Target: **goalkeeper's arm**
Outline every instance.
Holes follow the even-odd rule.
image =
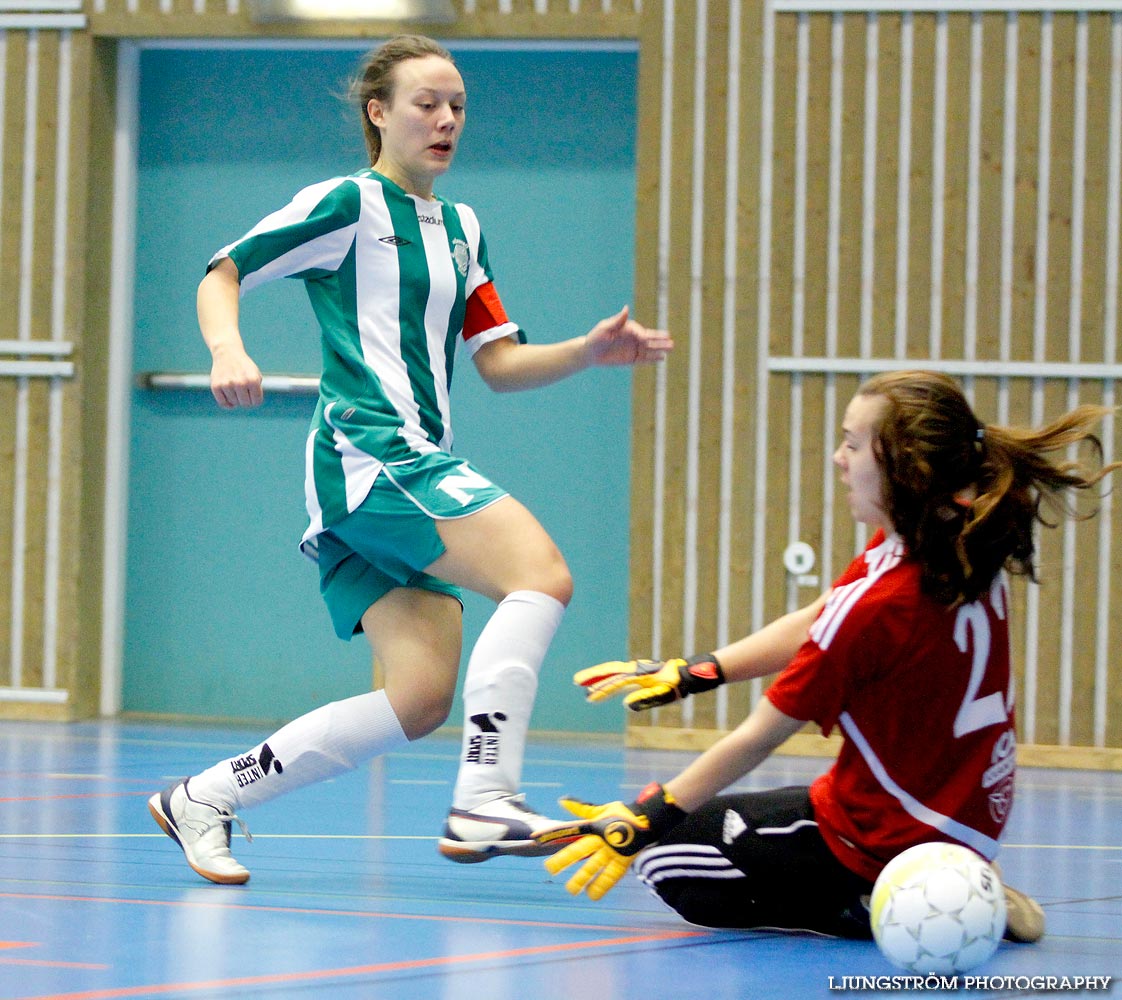
[[[715,688],[721,684],[768,676],[784,668],[807,638],[810,627],[826,602],[827,593],[803,608],[780,617],[760,630],[714,652],[663,661],[650,660],[610,661],[576,672],[573,683],[585,688],[588,701],[597,702],[620,693],[625,693],[624,705],[639,712]]]
[[[715,654],[723,665],[726,681],[732,683],[769,676],[783,669],[808,639],[810,628],[826,604],[830,591],[826,591],[811,603],[795,611],[781,616],[762,628],[716,651]]]

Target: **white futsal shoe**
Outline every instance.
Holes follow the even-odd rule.
[[[230,850],[231,822],[238,823],[247,841],[252,839],[244,823],[230,811],[192,798],[188,790],[188,779],[184,779],[148,799],[149,811],[161,829],[181,847],[188,863],[193,870],[206,879],[219,884],[245,884],[250,878],[250,872],[232,856]]]
[[[442,835],[438,843],[438,852],[450,860],[460,863],[477,863],[502,855],[533,857],[552,854],[576,838],[561,839],[548,845],[537,844],[533,836],[548,828],[567,825],[538,814],[525,804],[524,795],[502,795],[470,810],[451,808]]]

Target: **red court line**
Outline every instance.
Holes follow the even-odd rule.
[[[588,948],[597,948],[648,942],[672,938],[700,936],[694,932],[667,932],[603,939],[598,941],[576,942],[456,956],[447,956],[334,969],[316,970],[299,973],[285,973],[188,983],[150,985],[18,998],[18,1000],[114,1000],[125,997],[144,996],[199,990],[229,989],[270,984],[291,984],[320,980],[464,964],[468,963],[547,955]]]
[[[0,966],[17,965],[26,966],[103,971],[110,969],[110,965],[97,963],[85,963],[45,960],[0,958]]]
[[[0,955],[0,965],[19,965],[38,966],[100,970],[109,969],[106,964],[65,962],[36,959],[23,959],[11,958]],[[6,941],[0,941],[0,951],[7,949],[21,948],[42,947],[42,942]]]
[[[408,914],[380,911],[337,910],[318,908],[203,901],[136,899],[32,893],[0,892],[0,899],[13,899],[151,906],[177,908],[209,908],[336,917],[352,917],[498,925],[579,930],[602,931],[606,929],[603,924],[587,924],[558,921],[541,921],[507,918],[494,918],[470,916]],[[647,928],[613,928],[613,929],[639,932],[644,940],[672,939],[709,936],[712,932],[700,930],[670,930],[652,931]]]

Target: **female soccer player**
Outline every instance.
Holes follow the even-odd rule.
[[[221,408],[254,407],[262,402],[262,375],[242,344],[238,295],[276,277],[302,278],[321,329],[323,360],[319,399],[306,446],[306,500],[310,522],[301,545],[319,564],[321,590],[339,637],[364,632],[383,671],[385,688],[321,707],[289,723],[262,743],[153,795],[148,806],[159,826],[180,845],[192,869],[215,883],[244,883],[250,874],[229,852],[230,825],[237,811],[340,773],[428,734],[445,721],[453,698],[461,652],[461,587],[486,595],[498,604],[472,650],[465,679],[463,755],[440,851],[454,861],[475,862],[499,854],[542,854],[532,835],[550,821],[532,811],[518,794],[524,745],[540,667],[572,593],[571,575],[557,547],[531,513],[470,463],[453,456],[449,390],[456,347],[462,345],[491,389],[507,392],[546,385],[593,366],[657,362],[673,347],[667,335],[631,320],[626,307],[578,338],[531,346],[503,310],[478,220],[470,207],[434,196],[433,185],[452,163],[465,123],[465,85],[448,51],[427,37],[401,35],[370,54],[352,89],[369,153],[371,168],[313,185],[213,257],[197,294],[200,329],[213,358],[211,390]]]
[[[869,915],[862,901],[885,864],[904,849],[928,840],[960,843],[993,860],[1012,804],[1015,766],[1014,716],[1009,647],[1009,602],[1005,571],[1033,576],[1034,528],[1042,506],[1068,513],[1068,490],[1087,490],[1122,462],[1094,470],[1047,457],[1085,439],[1098,446],[1090,428],[1109,411],[1084,405],[1037,431],[982,424],[954,381],[936,373],[906,372],[877,376],[863,385],[847,407],[835,459],[854,519],[875,529],[868,546],[819,600],[718,651],[686,660],[611,662],[577,673],[593,702],[622,691],[630,708],[643,709],[734,681],[781,672],[745,722],[664,785],[651,784],[631,806],[564,802],[584,822],[546,832],[542,840],[588,834],[545,861],[552,873],[584,859],[567,888],[600,899],[635,859],[639,878],[688,921],[705,926],[798,928],[842,936],[869,936]],[[843,734],[842,748],[831,769],[811,785],[757,793],[717,794],[757,766],[808,721]],[[1043,912],[1034,901],[1007,887],[1009,938],[1033,941],[1043,933]]]

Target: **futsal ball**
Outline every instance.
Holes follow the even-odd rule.
[[[989,959],[997,949],[1006,928],[1006,908],[1004,892],[996,872],[984,859],[964,846],[943,843],[924,843],[902,852],[885,867],[873,887],[870,904],[871,925],[878,948],[892,964],[919,974],[947,974],[971,970]]]

